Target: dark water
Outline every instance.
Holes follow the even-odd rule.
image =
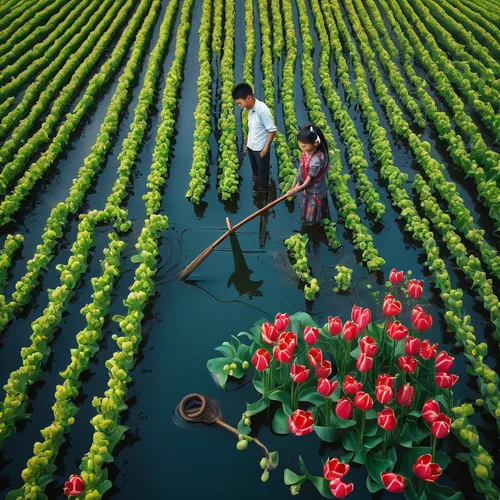
[[[197,210],[184,197],[189,182],[198,78],[198,31],[201,15],[201,1],[195,1],[186,66],[179,104],[174,153],[162,205],[171,226],[161,239],[159,269],[155,279],[156,293],[146,311],[144,338],[132,376],[123,422],[131,431],[115,450],[115,462],[108,467],[114,486],[106,498],[232,499],[284,498],[289,495],[281,477],[285,466],[298,472],[298,454],[302,455],[311,473],[321,475],[321,458],[343,455],[341,448],[328,447],[314,434],[301,438],[274,435],[265,419],[260,422],[259,437],[270,450],[280,450],[280,466],[266,485],[260,482],[259,450],[251,445],[244,453],[236,450],[234,437],[219,428],[181,425],[173,417],[174,408],[184,395],[196,391],[218,400],[227,422],[236,425],[247,403],[257,399],[251,384],[229,384],[226,393],[218,388],[206,369],[206,361],[218,353],[212,349],[240,331],[248,330],[259,318],[271,319],[277,312],[306,310],[322,325],[329,314],[347,318],[353,303],[373,306],[366,284],[383,293],[383,273],[368,274],[342,225],[338,228],[343,247],[337,252],[330,251],[318,236],[310,241],[308,258],[322,290],[314,303],[306,303],[282,242],[300,228],[300,218],[293,206],[277,205],[270,213],[247,224],[234,240],[227,240],[182,284],[176,277],[179,271],[225,231],[225,217],[236,223],[278,195],[275,156],[272,163],[273,187],[269,195],[255,194],[247,157],[243,157],[240,194],[236,201],[225,205],[219,201],[216,186],[217,173],[215,139],[210,170],[210,189]],[[19,425],[19,433],[5,444],[0,455],[0,488],[2,492],[21,486],[20,474],[43,427],[50,423],[54,388],[61,380],[57,373],[67,365],[75,334],[85,325],[79,311],[93,292],[89,280],[100,273],[99,262],[107,242],[107,228],[99,228],[88,270],[68,309],[61,328],[55,337],[45,373],[31,393],[30,419]],[[43,232],[43,224],[53,206],[65,197],[72,180],[94,141],[116,85],[116,78],[44,185],[40,185],[21,213],[21,223],[14,229],[26,236],[24,251],[13,267],[13,284],[21,276]],[[108,377],[104,363],[117,348],[110,335],[118,332],[115,323],[106,323],[102,345],[84,376],[76,421],[58,457],[54,484],[47,491],[49,498],[62,498],[62,482],[76,471],[83,455],[90,447],[93,429],[89,422],[94,414],[91,399],[104,393]],[[133,280],[134,265],[129,261],[145,215],[143,200],[159,118],[164,79],[175,53],[171,40],[146,137],[140,152],[128,206],[134,225],[129,235],[110,315],[124,313],[121,302]],[[404,232],[378,174],[378,165],[371,160],[368,175],[378,186],[387,211],[380,224],[364,219],[386,264],[383,271],[386,275],[392,267],[413,271],[415,277],[427,276],[424,251]],[[12,323],[2,338],[1,381],[20,365],[19,350],[29,342],[30,323],[40,315],[47,302],[46,290],[57,285],[56,264],[66,261],[77,231],[77,220],[69,222],[67,235],[25,314]],[[428,307],[435,320],[428,336],[456,355],[454,370],[460,377],[455,393],[463,400],[472,401],[479,397],[476,381],[466,374],[465,360],[445,326],[442,305],[435,290],[427,284]],[[86,202],[85,209],[102,207],[116,177],[117,155],[130,125],[148,58],[146,57],[109,158]],[[430,126],[422,136],[431,142],[434,156],[449,167],[449,178],[458,184],[461,196],[480,225],[488,228],[485,217],[465,179],[449,163],[444,146]],[[454,285],[465,289],[464,307],[472,317],[478,339],[491,343],[491,332],[485,312],[454,263],[445,259]],[[462,490],[467,498],[476,498],[466,467],[460,461],[452,465],[441,481]],[[481,432],[481,443],[499,461],[496,423],[486,414],[473,417]],[[235,79],[240,81],[245,47],[243,2],[236,2]],[[392,134],[388,134],[398,167],[409,175],[408,187],[419,168],[406,147]],[[301,124],[308,119],[300,83],[300,57],[302,49],[295,2],[292,3],[299,41],[295,91],[297,115]],[[353,268],[353,288],[339,296],[332,291],[336,264]],[[351,498],[367,498],[364,468],[352,469],[348,477],[357,486]],[[260,67],[260,28],[256,17],[255,88],[262,96],[262,77]],[[368,153],[368,138],[356,107],[350,106],[350,113]],[[315,48],[315,71],[319,64],[319,49],[311,12],[307,7]],[[452,435],[443,445],[450,454],[463,451]],[[302,488],[303,499],[319,497],[310,483]],[[149,49],[157,41],[160,21],[167,7],[164,3]],[[369,86],[383,126],[389,131],[388,123]],[[499,350],[490,350],[489,363],[494,369]],[[339,139],[328,109],[323,105],[335,135]],[[237,109],[239,148],[241,144],[240,113]],[[330,201],[332,220],[337,220],[337,211]],[[277,105],[278,123],[282,123],[281,106]],[[344,145],[337,141],[344,159]],[[349,185],[354,196],[354,182]]]

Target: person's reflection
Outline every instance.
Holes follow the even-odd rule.
[[[276,199],[276,185],[274,181],[275,180],[271,180],[269,190],[266,192],[258,192],[254,193],[253,200],[255,207],[259,210]],[[267,211],[260,216],[259,237],[259,247],[262,248],[265,246],[265,243],[269,236],[269,232],[267,230],[267,224],[269,216],[269,211]]]
[[[236,233],[231,233],[230,239],[234,264],[234,271],[229,278],[227,286],[228,289],[233,284],[240,295],[247,295],[250,297],[262,297],[263,295],[259,288],[263,285],[263,280],[256,281],[252,281],[249,276],[255,272],[248,268],[245,258],[236,235]]]

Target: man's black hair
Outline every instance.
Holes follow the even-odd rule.
[[[245,83],[240,83],[235,86],[232,91],[232,96],[234,100],[241,99],[245,99],[249,96],[253,96],[253,90],[251,86],[249,84]]]

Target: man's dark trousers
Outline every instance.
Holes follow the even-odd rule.
[[[259,177],[259,183],[261,187],[268,187],[269,182],[270,160],[270,150],[262,159],[260,156],[260,151],[254,151],[248,148],[248,152],[253,175]]]

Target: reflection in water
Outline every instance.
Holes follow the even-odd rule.
[[[276,199],[276,185],[275,181],[271,178],[268,192],[254,192],[253,198],[253,202],[258,211],[259,210]],[[264,248],[265,243],[269,236],[269,232],[267,230],[267,224],[269,216],[269,211],[267,211],[260,216],[259,237],[259,244],[260,248]]]

